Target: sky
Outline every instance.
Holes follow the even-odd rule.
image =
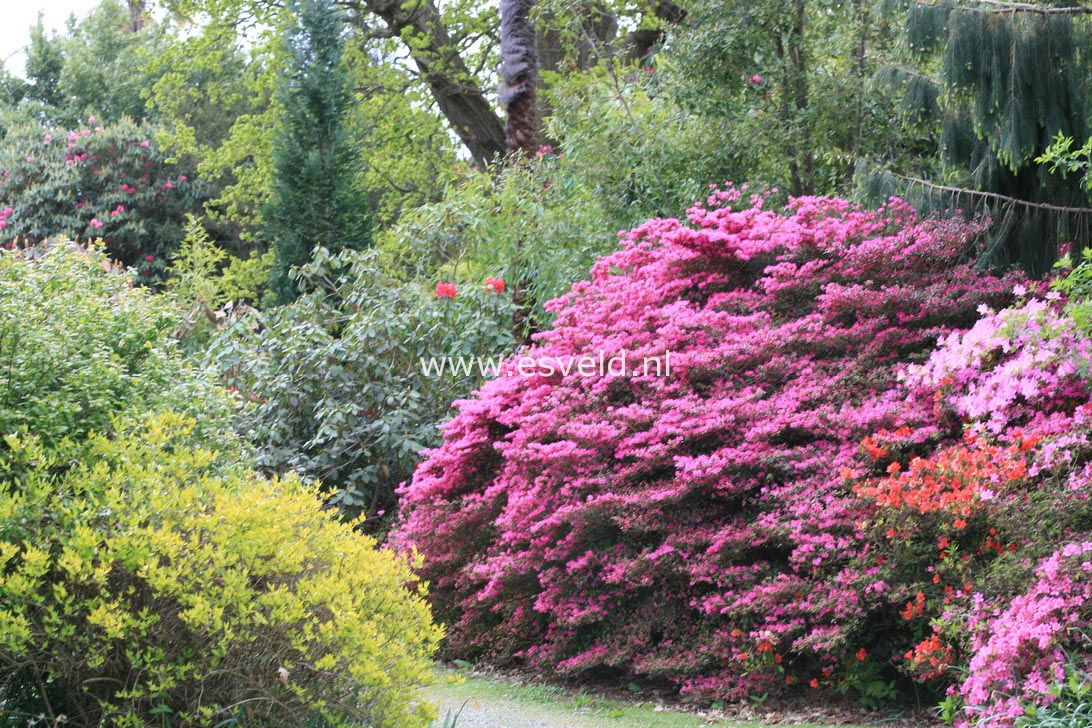
[[[65,30],[65,22],[73,12],[79,18],[83,17],[102,0],[10,0],[4,3],[3,21],[0,25],[0,57],[7,71],[20,76],[24,76],[25,56],[22,49],[29,43],[30,27],[36,24],[39,12],[43,12],[43,18],[46,28],[61,32]]]

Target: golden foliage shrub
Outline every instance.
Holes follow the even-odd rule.
[[[7,434],[0,452],[0,636],[0,712],[19,708],[41,722],[115,726],[318,725],[420,726],[427,723],[433,708],[418,701],[416,687],[431,680],[431,656],[441,635],[419,590],[405,586],[413,581],[408,563],[320,509],[316,494],[295,479],[264,480],[213,450],[194,446],[192,418],[163,413],[137,425],[117,425],[115,437],[91,434],[80,447],[45,448],[35,436]],[[61,451],[82,453],[82,461],[64,460]]]

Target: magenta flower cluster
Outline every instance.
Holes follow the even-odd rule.
[[[897,199],[879,211],[862,210],[841,199],[796,198],[784,212],[765,209],[764,199],[728,186],[688,212],[688,220],[658,219],[622,234],[622,248],[596,264],[590,278],[550,305],[557,322],[520,355],[555,359],[625,353],[629,362],[671,356],[670,377],[651,373],[623,376],[499,376],[459,406],[441,447],[429,453],[404,491],[399,525],[391,538],[397,548],[420,550],[438,618],[447,623],[448,649],[457,656],[520,661],[561,673],[611,672],[669,681],[693,695],[737,698],[790,684],[818,686],[843,665],[870,655],[869,610],[890,608],[875,564],[861,558],[870,506],[847,488],[845,473],[861,466],[860,442],[880,430],[907,424],[937,432],[933,400],[895,389],[897,373],[910,361],[925,363],[937,340],[974,325],[980,306],[995,310],[1009,304],[1019,276],[979,276],[963,256],[975,228],[961,222],[922,220]],[[911,375],[923,389],[943,364],[933,361]],[[515,357],[504,372],[515,374]]]

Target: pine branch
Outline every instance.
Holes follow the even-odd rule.
[[[1017,205],[1029,209],[1043,210],[1061,213],[1087,215],[1092,215],[1092,208],[1060,206],[1047,203],[1036,203],[996,193],[939,184],[922,179],[903,175],[891,172],[891,177],[927,187],[931,190],[963,194],[984,199],[994,200],[1001,203]]]
[[[1045,7],[1028,3],[1016,2],[1007,2],[1003,0],[973,0],[974,5],[956,5],[943,2],[922,2],[917,4],[924,6],[938,7],[950,10],[963,10],[990,14],[1013,13],[1021,12],[1042,15],[1079,15],[1092,14],[1092,7],[1084,6],[1062,7]]]

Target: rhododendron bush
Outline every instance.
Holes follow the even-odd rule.
[[[958,418],[936,415],[934,400],[892,388],[908,361],[925,366],[937,339],[974,325],[980,306],[996,310],[1010,302],[1017,277],[980,276],[965,259],[975,226],[956,221],[922,220],[897,200],[878,211],[861,210],[839,199],[798,198],[784,211],[766,210],[759,196],[746,205],[731,186],[689,211],[689,221],[654,220],[622,235],[622,249],[596,263],[591,278],[551,305],[557,322],[468,400],[445,427],[445,442],[422,463],[404,492],[396,545],[420,550],[438,617],[447,623],[450,652],[501,661],[513,658],[562,673],[623,673],[672,682],[696,696],[741,697],[795,682],[816,685],[877,674],[907,647],[876,651],[892,642],[885,630],[903,623],[896,606],[903,597],[882,583],[870,516],[879,506],[853,492],[891,463],[867,457],[860,443],[882,432],[905,432],[934,443],[959,429]],[[570,366],[578,358],[624,355],[631,368],[625,375]],[[638,363],[670,361],[670,371]]]
[[[160,148],[155,139],[157,128],[125,121],[103,127],[91,116],[84,125],[69,131],[27,122],[9,130],[0,149],[0,247],[11,248],[15,242],[38,244],[47,239],[68,236],[82,240],[103,239],[109,256],[137,269],[137,281],[143,284],[162,283],[168,263],[183,237],[184,212],[199,210],[206,196],[205,186],[196,179],[196,161],[190,158],[172,159],[172,150]]]

